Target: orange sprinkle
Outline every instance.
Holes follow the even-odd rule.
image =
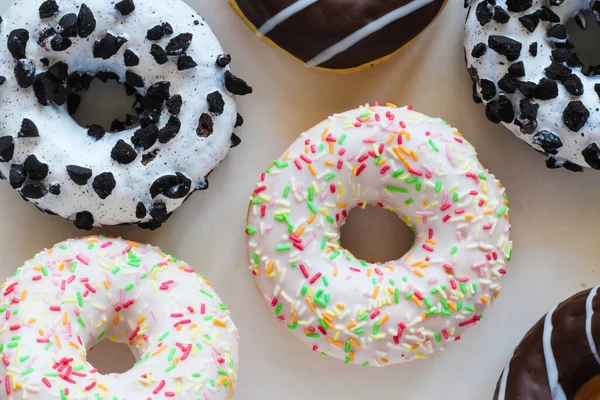
[[[356,175],[358,170],[358,169],[357,165],[354,165],[352,171],[352,175]]]
[[[312,304],[312,300],[307,295],[306,300],[307,304],[308,302],[309,307],[313,313],[316,313],[316,310],[313,303]]]
[[[110,284],[107,282],[109,281],[103,280],[103,284],[106,289],[109,289],[110,288]]]
[[[410,141],[411,139],[411,135],[409,131],[408,133],[407,131],[406,136],[407,141]]]
[[[390,134],[386,140],[386,144],[390,145],[389,144],[391,143],[395,136],[394,134]]]
[[[455,135],[460,137],[464,137],[463,136],[460,132],[455,131],[457,132],[451,132]]]
[[[310,148],[307,146],[305,146],[304,150],[305,154],[308,154],[310,152]]]
[[[325,128],[323,132],[322,133],[321,137],[322,141],[325,141],[327,135],[329,131],[329,128]]]
[[[473,217],[474,216],[470,214],[466,214],[468,215],[465,215],[465,220],[471,220]]]
[[[416,275],[420,277],[423,277],[423,273],[422,271],[418,269],[414,269],[413,272]]]
[[[126,244],[130,245],[135,248],[139,248],[142,246],[139,243],[130,241],[127,241]]]
[[[345,305],[341,303],[337,303],[336,307],[339,309],[343,310],[344,308],[345,310]]]
[[[60,271],[63,271],[65,266],[64,263],[61,263],[58,267],[57,269]]]
[[[291,317],[291,322],[293,325],[294,321],[295,323],[297,319],[297,312],[294,312]]]
[[[413,253],[411,252],[409,252],[405,258],[404,261],[406,262],[412,257]]]
[[[421,301],[415,296],[413,295],[411,298],[415,303],[418,307],[421,307],[422,305]]]
[[[417,154],[412,150],[411,149],[410,154],[411,156],[415,162],[418,162],[419,158]]]
[[[347,329],[351,329],[355,326],[357,325],[356,321],[354,321],[350,322],[347,326]]]
[[[159,354],[167,348],[169,346],[164,345],[160,347],[157,351],[152,354],[152,356],[155,356]]]
[[[31,318],[27,320],[27,323],[32,324],[36,322],[37,320],[37,318]]]
[[[27,293],[28,293],[26,289],[24,290],[23,291],[21,297],[21,301],[24,301],[27,297]]]
[[[430,244],[435,245],[436,243],[437,242],[433,240],[428,238],[427,240],[426,238],[426,242]]]
[[[350,338],[349,340],[351,344],[355,346],[356,347],[360,348],[361,346],[359,342],[355,339],[354,338]]]
[[[96,386],[105,392],[108,392],[108,388],[104,385],[103,384],[99,384]]]
[[[329,148],[330,154],[334,154],[335,148],[334,149],[334,144],[333,142],[329,142]]]
[[[295,236],[299,238],[304,232],[305,230],[305,226],[303,225],[301,225],[298,229],[295,234]]]
[[[71,341],[69,341],[69,344],[70,346],[76,348],[74,349],[78,349],[80,348],[79,345],[78,345],[75,343]]]
[[[374,299],[378,297],[377,296],[379,293],[379,286],[376,286],[372,295],[373,300]]]
[[[215,325],[225,328],[227,326],[225,322],[219,319],[215,319],[213,320],[214,324]]]
[[[270,260],[267,266],[266,270],[266,274],[270,274],[272,271],[274,264],[274,260]]]
[[[316,217],[316,214],[311,214],[307,221],[308,224],[312,224],[312,223]]]
[[[338,267],[334,267],[333,274],[334,277],[337,277],[338,275]]]
[[[176,329],[178,332],[182,330],[183,329],[183,325],[178,325]]]
[[[419,344],[417,343],[416,343],[412,345],[412,350],[415,350],[419,348]]]
[[[95,239],[91,239],[89,240],[88,240],[84,243],[88,245],[94,243],[95,243],[99,240]]]
[[[119,323],[119,319],[120,319],[118,314],[117,313],[113,319],[113,325],[115,326]]]
[[[453,302],[451,301],[447,301],[449,307],[454,311],[458,310],[457,309]]]
[[[403,153],[410,156],[411,154],[411,152],[407,150],[404,146],[400,145],[398,146]]]
[[[331,160],[327,160],[323,163],[327,166],[329,166],[334,167],[335,165]]]
[[[332,320],[333,322],[333,317],[328,313],[326,312],[322,312],[323,319],[324,319],[331,322]]]
[[[389,318],[389,314],[385,314],[381,319],[380,321],[380,325],[383,325]]]
[[[253,274],[256,276],[260,275],[260,271],[256,268],[253,269]]]
[[[339,347],[343,347],[343,343],[339,341],[332,339],[334,338],[328,337],[327,340],[328,341],[333,344]]]
[[[345,208],[349,205],[346,203],[336,203],[336,207],[339,208]]]
[[[38,332],[39,336],[44,336],[44,331],[42,329],[38,329]]]
[[[385,358],[382,358],[381,361],[382,364],[387,364],[388,362],[389,361]]]
[[[388,159],[387,161],[387,158],[383,158],[375,165],[380,166],[384,164],[387,163]]]
[[[65,326],[66,326],[67,322],[67,313],[65,312],[63,312],[62,317],[62,325]]]
[[[369,277],[371,276],[372,272],[372,271],[369,267],[366,272],[366,276]]]
[[[54,336],[56,343],[57,347],[60,349],[62,349],[62,346],[59,338],[58,335],[54,335]]]
[[[483,296],[479,299],[484,303],[488,303],[489,301],[488,297],[487,296]]]
[[[354,351],[351,350],[349,353],[349,359],[351,362],[354,361]]]
[[[389,107],[394,108],[394,109],[398,108],[395,104],[391,103],[386,103],[386,106]]]
[[[494,212],[490,209],[486,210],[484,212],[485,215],[489,215],[493,213]]]
[[[429,202],[430,201],[427,200],[423,201],[423,205],[426,206],[430,205],[429,204]]]
[[[291,152],[289,151],[287,152],[286,152],[283,158],[283,160],[288,160],[291,154]]]
[[[136,324],[139,325],[143,323],[146,319],[146,317],[145,316],[141,316],[137,321]]]
[[[198,326],[196,325],[198,324],[195,323],[191,324],[189,328],[191,329],[189,330],[192,330],[196,328]]]

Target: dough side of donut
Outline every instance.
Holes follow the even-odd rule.
[[[206,176],[227,154],[237,116],[233,95],[225,88],[225,74],[229,73],[229,66],[220,67],[215,64],[223,50],[213,33],[201,16],[181,0],[148,1],[135,0],[136,9],[129,15],[121,15],[112,1],[89,0],[85,2],[94,15],[97,24],[92,34],[85,38],[73,37],[71,47],[63,51],[54,51],[48,43],[41,45],[37,43],[43,28],[56,26],[63,15],[70,13],[79,14],[82,0],[62,0],[57,16],[40,20],[37,9],[43,1],[28,0],[15,3],[4,16],[0,29],[2,48],[0,52],[0,75],[7,79],[0,87],[0,113],[2,117],[0,137],[14,137],[14,154],[9,161],[0,162],[0,173],[8,179],[13,165],[23,165],[30,154],[49,167],[48,176],[41,181],[33,183],[48,191],[52,185],[60,185],[60,194],[47,193],[39,199],[29,198],[39,208],[74,220],[80,212],[92,214],[94,226],[132,223],[160,225],[192,192],[206,188]],[[38,74],[47,70],[39,60],[47,58],[51,66],[60,60],[68,64],[70,74],[78,73],[94,75],[100,72],[116,73],[120,82],[125,82],[127,72],[133,73],[142,78],[145,87],[137,88],[142,97],[151,85],[165,81],[170,83],[169,96],[181,95],[183,103],[177,117],[181,125],[179,133],[166,143],[156,141],[150,148],[140,149],[132,140],[140,126],[116,133],[107,133],[99,141],[88,135],[88,129],[81,127],[70,117],[66,106],[41,106],[31,87],[24,89],[17,84],[13,70],[17,62],[5,47],[9,33],[16,29],[27,29],[30,37],[25,54],[35,63]],[[179,56],[169,56],[166,63],[159,65],[151,53],[152,45],[167,48],[171,40],[184,33],[193,34],[189,48],[184,52],[198,65],[194,68],[178,71]],[[102,40],[108,34],[127,40],[117,53],[108,59],[93,58],[94,43]],[[92,186],[93,180],[102,173],[111,173],[115,181],[114,190],[104,199],[100,198]],[[178,175],[184,183],[176,195],[167,195],[167,190],[159,185],[158,193],[151,193],[151,187],[159,178]],[[128,164],[118,162],[110,156],[120,139],[137,151],[136,159]],[[66,170],[69,165],[90,168],[93,174],[83,186],[73,181]],[[174,31],[159,40],[146,39],[148,29],[168,22]],[[24,118],[34,122],[39,132],[38,138],[18,138]],[[125,51],[132,51],[139,59],[139,65],[126,67],[124,61]],[[158,129],[163,129],[172,116],[163,104]],[[207,98],[210,93],[217,93],[223,102],[211,111]],[[200,130],[202,120],[206,125],[208,119],[211,125],[210,129]]]
[[[474,98],[486,105],[486,115],[492,122],[501,123],[514,133],[517,137],[548,156],[547,167],[552,168],[564,167],[574,171],[582,171],[584,167],[600,168],[600,112],[600,87],[597,80],[583,74],[581,66],[576,66],[576,47],[567,60],[559,59],[553,52],[567,45],[552,35],[551,29],[558,30],[577,14],[590,9],[590,0],[566,0],[556,7],[546,0],[499,0],[493,5],[486,6],[485,0],[473,0],[468,10],[464,43],[467,63],[474,85]],[[521,50],[502,55],[504,43],[499,44],[499,52],[493,48],[497,39],[513,41],[510,45],[521,46]],[[531,115],[531,106],[540,108]],[[521,67],[518,63],[523,63],[524,77]],[[584,122],[581,126],[573,120]],[[509,11],[520,8],[524,11]]]
[[[345,68],[330,68],[317,65],[308,65],[312,68],[319,70],[338,73],[351,73],[360,71],[364,69],[369,68],[384,62],[390,59],[400,52],[402,49],[411,44],[417,39],[434,23],[441,14],[446,5],[449,0],[444,0],[437,13],[421,31],[397,49],[374,60],[366,62],[358,66]],[[302,60],[290,52],[291,51],[280,46],[267,35],[263,35],[259,33],[259,29],[244,13],[241,9],[236,0],[227,0],[231,7],[254,34],[269,45],[284,52],[298,62],[306,66],[308,60]],[[350,49],[345,51],[351,51],[351,46]]]
[[[424,358],[445,348],[449,343],[460,339],[465,330],[478,322],[500,291],[499,279],[506,273],[506,264],[512,254],[512,243],[509,238],[508,205],[504,188],[478,161],[474,150],[458,131],[443,121],[403,108],[366,105],[358,109],[335,115],[302,134],[262,175],[251,197],[246,229],[250,267],[258,288],[274,316],[298,338],[310,345],[313,350],[359,365],[383,366]],[[394,212],[415,231],[415,245],[402,259],[381,263],[372,263],[357,259],[341,246],[340,229],[351,209],[373,204]]]
[[[120,239],[94,236],[62,242],[36,255],[0,286],[2,293],[0,307],[6,316],[0,324],[0,345],[4,362],[0,367],[2,394],[14,400],[61,399],[61,393],[69,392],[67,398],[86,400],[97,399],[141,399],[159,397],[185,399],[229,399],[233,396],[238,368],[238,334],[229,312],[204,276],[196,274],[190,266],[154,247]],[[86,360],[86,354],[95,344],[104,339],[128,344],[138,362],[128,371],[122,374],[101,375]]]

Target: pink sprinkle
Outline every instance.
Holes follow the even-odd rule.
[[[406,129],[407,125],[403,122],[405,121],[400,121],[400,126],[404,129]]]
[[[467,177],[471,178],[478,184],[480,180],[479,181],[479,177],[472,172],[467,172],[466,175]]]
[[[363,163],[358,169],[356,175],[357,176],[359,176],[366,167],[367,167],[366,164]]]
[[[89,259],[83,254],[81,253],[77,255],[76,258],[78,260],[85,265],[89,265]]]
[[[450,214],[446,214],[443,218],[443,220],[442,218],[443,222],[447,222],[451,217],[451,215]]]
[[[413,174],[418,176],[422,176],[424,174],[420,171],[416,170],[412,168],[409,168],[408,171]]]
[[[104,248],[111,246],[114,243],[112,242],[108,242],[104,243],[99,247]]]
[[[440,209],[442,210],[440,211],[444,211],[451,207],[451,203],[445,203],[445,205],[444,203]]]
[[[492,228],[492,224],[486,224],[482,226],[482,229],[487,230],[491,229]]]
[[[319,279],[321,277],[321,273],[319,272],[313,276],[309,281],[310,284],[314,284],[318,278]]]
[[[308,278],[309,276],[309,275],[304,265],[302,264],[300,264],[299,267],[301,271],[305,278]]]
[[[381,311],[377,309],[377,310],[374,311],[370,316],[371,319],[375,319],[381,312]]]
[[[297,168],[297,169],[302,170],[302,166],[299,160],[295,159],[297,160],[294,160],[294,163]]]
[[[304,155],[303,153],[301,156],[300,154],[300,158],[307,163],[310,164],[312,163],[312,160]]]
[[[367,138],[363,139],[364,144],[365,143],[369,143],[369,144],[373,143],[377,143],[376,142],[375,138]]]
[[[452,157],[451,153],[450,148],[449,146],[446,146],[446,150],[445,152],[448,160],[451,161],[452,161]]]

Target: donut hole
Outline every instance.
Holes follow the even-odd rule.
[[[587,75],[593,72],[591,75],[600,75],[600,53],[598,50],[598,45],[600,42],[600,26],[596,21],[591,11],[584,11],[568,21],[566,25],[569,33],[569,41],[575,46],[573,50],[584,65],[583,73]],[[578,18],[581,22],[581,18],[585,19],[587,27],[584,31],[578,24]],[[595,70],[596,72],[590,71]]]
[[[71,116],[78,124],[84,128],[92,125],[99,125],[103,127],[106,132],[115,132],[139,126],[138,113],[133,107],[136,99],[133,94],[129,95],[124,85],[113,79],[109,79],[105,82],[97,78],[92,81],[88,90],[76,93],[80,99],[79,105]]]
[[[123,373],[131,369],[135,363],[136,360],[128,345],[123,343],[117,343],[107,339],[106,340],[102,340],[88,352],[87,361],[96,368],[102,374]]]
[[[411,248],[415,238],[414,232],[393,212],[374,205],[368,205],[364,208],[356,207],[350,211],[341,230],[341,244],[357,258],[374,263],[383,263],[401,258]]]
[[[595,400],[600,399],[600,374],[587,382],[577,393],[574,398],[574,400]]]

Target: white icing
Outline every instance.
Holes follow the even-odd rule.
[[[518,79],[538,83],[545,75],[544,69],[552,65],[551,54],[554,47],[546,35],[547,29],[552,26],[551,22],[540,21],[536,30],[531,34],[518,20],[519,16],[531,14],[543,5],[547,6],[560,17],[562,25],[580,11],[590,9],[590,0],[566,0],[559,6],[550,6],[547,0],[534,0],[531,8],[523,13],[508,12],[511,17],[508,23],[502,24],[493,20],[482,27],[476,17],[476,6],[484,0],[473,0],[466,23],[466,33],[464,41],[468,66],[477,69],[480,79],[487,79],[496,83],[506,74],[511,63],[502,55],[489,48],[483,56],[476,58],[471,55],[474,46],[480,43],[488,44],[488,36],[493,35],[503,35],[523,43],[520,59],[513,62],[524,61],[526,77]],[[532,142],[535,133],[542,130],[547,130],[558,136],[563,144],[556,156],[563,161],[568,160],[584,167],[589,167],[582,154],[582,150],[592,143],[600,143],[600,115],[597,111],[600,104],[598,95],[593,88],[598,81],[582,74],[581,68],[573,68],[571,72],[581,79],[584,89],[583,96],[571,96],[560,82],[558,82],[558,97],[550,100],[531,99],[540,106],[537,119],[538,125],[537,130],[532,134],[523,134],[514,123],[502,123],[519,138],[538,150],[543,150]],[[589,119],[579,132],[573,132],[563,123],[563,112],[569,103],[580,99],[590,112]],[[517,117],[519,114],[519,102],[525,97],[517,90],[515,94],[505,93],[513,104]],[[536,58],[529,54],[529,45],[538,42],[538,52]],[[507,11],[506,0],[497,0],[497,5]]]
[[[552,310],[549,311],[544,320],[543,335],[542,339],[543,343],[543,350],[547,374],[547,378],[549,383],[549,387],[551,391],[552,400],[566,400],[566,396],[562,387],[558,381],[559,377],[557,364],[553,352],[551,341],[553,328],[552,319],[553,314],[557,307],[556,305]]]
[[[309,66],[317,66],[326,62],[341,53],[347,50],[354,45],[372,34],[382,29],[386,26],[412,13],[433,2],[433,0],[415,0],[398,8],[365,26],[344,39],[325,50],[306,63]]]
[[[597,293],[600,286],[596,286],[591,290],[589,295],[586,301],[586,324],[585,322],[586,335],[590,348],[597,362],[600,364],[600,359],[594,339],[592,331],[592,319],[594,314],[593,305],[593,301]]]
[[[256,35],[260,37],[267,34],[276,27],[294,15],[303,10],[309,6],[315,3],[320,0],[299,0],[292,4],[281,11],[265,22],[257,31]]]
[[[477,321],[473,316],[486,310],[500,290],[498,280],[504,273],[511,248],[503,187],[479,162],[472,146],[454,129],[444,122],[404,108],[364,106],[329,118],[301,135],[257,184],[248,213],[248,253],[257,286],[274,314],[295,336],[324,353],[354,363],[381,366],[423,358],[444,348]],[[363,264],[339,245],[340,230],[347,212],[358,205],[379,202],[415,229],[415,244],[406,256],[386,263]],[[326,337],[320,331],[324,323],[328,327]],[[385,147],[376,162],[380,145]],[[311,328],[317,336],[308,338]],[[436,312],[423,319],[425,312]]]
[[[238,368],[238,335],[228,311],[205,278],[197,274],[184,262],[175,260],[154,247],[127,242],[121,239],[90,237],[63,242],[27,261],[17,274],[0,285],[2,296],[0,305],[11,317],[0,320],[0,341],[3,345],[2,355],[5,362],[0,363],[1,391],[5,397],[5,379],[9,378],[12,400],[61,399],[60,390],[69,389],[68,399],[131,399],[162,398],[222,400],[231,398]],[[125,373],[104,375],[94,371],[86,359],[87,351],[98,342],[105,339],[128,344],[137,360],[144,360]],[[53,368],[56,362],[70,358],[69,367]],[[74,381],[70,383],[64,378],[54,375],[58,371]],[[181,330],[173,327],[180,322]]]
[[[0,162],[0,172],[8,177],[11,164],[22,164],[28,155],[35,154],[39,160],[50,166],[50,174],[43,182],[46,187],[53,183],[60,183],[62,193],[58,196],[49,194],[38,200],[31,200],[39,207],[73,220],[77,212],[86,211],[92,212],[96,225],[148,222],[149,216],[140,221],[135,216],[137,203],[142,201],[148,209],[155,202],[164,202],[169,213],[179,207],[185,199],[170,199],[161,195],[152,200],[149,191],[151,184],[161,176],[181,172],[192,181],[192,189],[203,182],[204,178],[226,155],[230,146],[230,138],[236,119],[236,109],[233,97],[224,89],[223,70],[215,66],[216,57],[224,51],[205,21],[191,8],[181,0],[135,0],[136,10],[128,16],[121,16],[115,8],[115,2],[104,0],[85,0],[97,20],[97,28],[89,38],[72,38],[73,45],[64,52],[55,52],[36,44],[40,29],[47,26],[56,26],[61,16],[67,13],[78,13],[82,0],[60,0],[60,13],[55,17],[40,21],[38,11],[41,0],[22,0],[14,3],[4,16],[4,21],[0,26],[0,35],[3,39],[0,52],[0,75],[8,79],[0,88],[0,113],[2,117],[0,136],[15,136],[16,149],[12,162]],[[111,150],[120,138],[131,144],[130,139],[137,128],[113,134],[108,133],[99,142],[87,136],[87,129],[80,127],[69,115],[65,106],[40,106],[31,88],[20,89],[12,73],[16,62],[6,48],[6,39],[10,31],[18,28],[27,28],[31,37],[27,45],[27,56],[35,61],[38,73],[47,69],[38,61],[45,56],[53,63],[60,60],[68,64],[70,73],[78,71],[93,74],[102,70],[116,72],[124,82],[126,69],[144,77],[146,85],[165,80],[171,82],[170,93],[182,95],[183,103],[180,115],[181,129],[178,135],[165,145],[158,142],[143,154],[159,149],[156,159],[145,166],[141,165],[142,153],[130,165],[122,165],[111,159]],[[198,63],[198,67],[181,72],[177,70],[177,57],[170,57],[166,64],[158,65],[150,53],[151,44],[156,43],[164,48],[175,35],[187,32],[194,34],[191,45],[186,52]],[[219,90],[225,102],[224,114],[214,118],[214,133],[207,138],[197,137],[196,132],[200,115],[208,111],[207,94]],[[93,44],[104,37],[107,32],[128,39],[116,55],[107,60],[92,57]],[[116,181],[116,187],[108,198],[101,200],[91,187],[92,178],[103,172],[112,172]],[[93,176],[85,187],[77,185],[67,176],[66,165],[75,165],[92,168]],[[169,22],[174,27],[174,33],[155,43],[145,39],[147,30],[163,22]],[[37,125],[41,137],[36,139],[16,139],[23,118],[29,118]],[[129,48],[141,59],[138,66],[128,68],[124,66],[123,54]],[[164,126],[170,117],[164,108],[159,129]]]

